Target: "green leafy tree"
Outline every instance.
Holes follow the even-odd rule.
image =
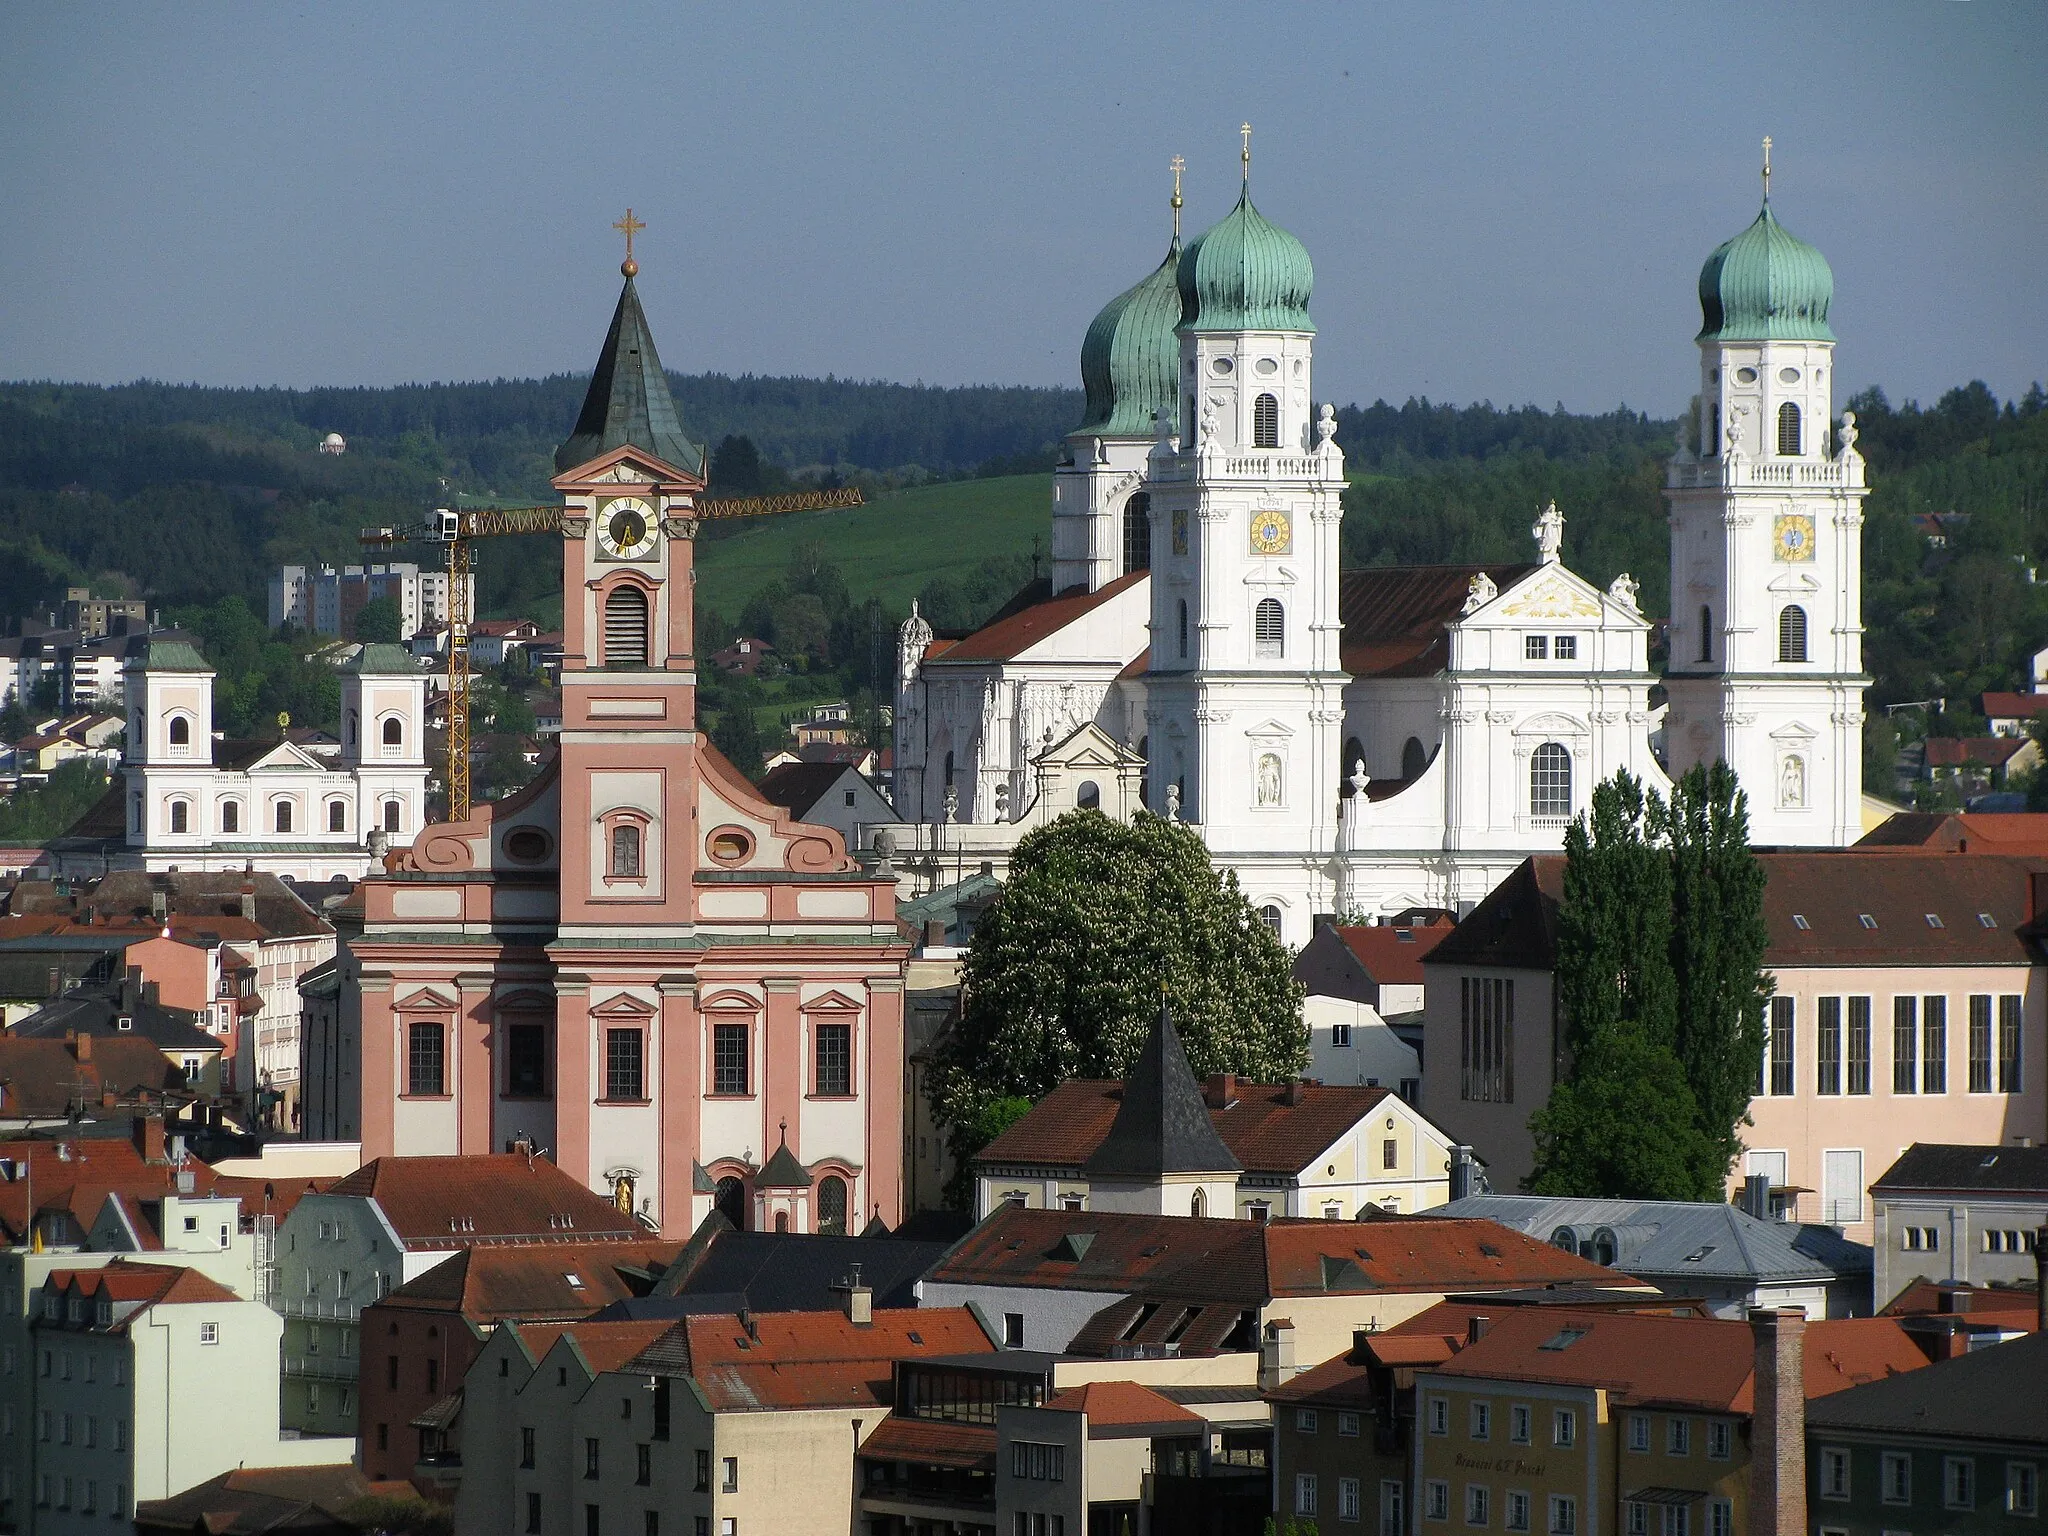
[[[381,597],[366,602],[355,614],[352,625],[353,639],[365,643],[395,643],[401,639],[402,621],[402,610],[397,598]]]
[[[1175,822],[1143,812],[1127,825],[1087,810],[1070,812],[1019,841],[1008,883],[976,927],[964,965],[962,1013],[939,1055],[929,1089],[936,1120],[950,1128],[949,1145],[960,1162],[978,1152],[974,1128],[992,1103],[1011,1096],[1037,1100],[1068,1077],[1122,1077],[1141,1047],[1165,992],[1191,1064],[1198,1075],[1227,1070],[1257,1081],[1277,1081],[1298,1072],[1307,1058],[1307,1035],[1300,1016],[1302,988],[1291,976],[1291,957],[1241,894],[1234,873],[1214,871],[1200,838]]]
[[[1720,1186],[1702,1182],[1701,1170],[1715,1151],[1699,1129],[1696,1105],[1677,1055],[1643,1023],[1623,1019],[1587,1042],[1574,1059],[1571,1072],[1554,1086],[1549,1100],[1530,1119],[1537,1160],[1525,1187],[1541,1195],[1686,1200],[1720,1199]]]
[[[992,1098],[973,1111],[967,1120],[949,1129],[948,1146],[956,1159],[954,1168],[942,1192],[942,1199],[953,1209],[968,1210],[972,1208],[974,1182],[970,1159],[1018,1121],[1033,1107],[1033,1100],[1020,1094]]]
[[[0,843],[42,843],[58,836],[78,821],[104,794],[110,779],[99,762],[81,758],[58,765],[42,786],[23,789],[0,803]]]
[[[1765,1041],[1762,1011],[1774,987],[1763,965],[1770,936],[1763,911],[1767,874],[1749,846],[1747,804],[1733,770],[1719,758],[1711,767],[1696,764],[1676,783],[1665,821],[1672,882],[1670,959],[1677,990],[1675,1049],[1693,1095],[1701,1134],[1715,1150],[1714,1163],[1704,1170],[1717,1190],[1741,1148],[1737,1127],[1749,1123],[1749,1106]]]

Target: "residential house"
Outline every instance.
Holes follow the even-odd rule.
[[[1872,1298],[1870,1247],[1846,1240],[1834,1227],[1763,1219],[1733,1204],[1477,1194],[1439,1207],[1432,1215],[1492,1220],[1643,1280],[1670,1296],[1700,1302],[1711,1315],[1739,1321],[1755,1308],[1798,1310],[1811,1320],[1870,1315]]]
[[[904,1361],[985,1358],[994,1348],[972,1313],[963,1308],[871,1312],[864,1289],[853,1287],[844,1312],[700,1315],[671,1322],[591,1322],[563,1325],[510,1324],[495,1331],[467,1375],[464,1392],[464,1474],[456,1506],[457,1531],[563,1536],[655,1532],[845,1536],[855,1508],[855,1455],[891,1411],[893,1375]]]
[[[353,1464],[283,1468],[236,1468],[165,1499],[137,1502],[133,1524],[138,1536],[267,1536],[288,1531],[291,1536],[356,1536],[362,1528],[342,1513],[369,1496],[391,1494],[388,1487],[375,1487]]]
[[[1935,849],[1957,853],[1988,853],[2048,858],[2048,813],[1977,814],[1968,812],[1898,812],[1871,830],[1855,847],[1860,851],[1884,848]]]
[[[470,657],[473,666],[494,668],[501,665],[514,654],[522,651],[542,635],[541,625],[529,619],[477,620],[470,626]]]
[[[58,615],[63,626],[78,633],[82,639],[91,640],[145,625],[148,617],[145,600],[130,598],[94,598],[89,588],[69,587]]]
[[[1879,1314],[1904,1318],[1938,1318],[1947,1320],[1947,1325],[1967,1334],[1970,1348],[2001,1342],[2039,1327],[2041,1288],[2037,1285],[2023,1288],[1922,1281],[1908,1283]]]
[[[1872,1183],[1876,1294],[1885,1303],[1917,1279],[1971,1285],[2011,1286],[2038,1279],[2038,1267],[2048,1256],[2040,1251],[2039,1231],[2048,1225],[2048,1146],[1950,1145],[1915,1142]]]
[[[882,766],[882,755],[875,748],[850,744],[815,743],[782,748],[767,755],[764,761],[765,768],[771,770],[793,763],[836,764],[848,765],[865,778],[886,779]]]
[[[2040,691],[2025,692],[1987,691],[1981,697],[1981,710],[1993,737],[2019,737],[2027,734],[2030,726],[2037,720],[2048,719],[2048,695]]]
[[[189,1100],[184,1068],[171,1062],[153,1040],[137,1035],[96,1036],[89,1032],[67,1039],[29,1039],[10,1033],[0,1034],[0,1131],[13,1132],[64,1127],[87,1135],[103,1121],[126,1127],[137,1110],[160,1112],[167,1105]]]
[[[1763,853],[1767,969],[1776,987],[1765,1018],[1769,1041],[1731,1187],[1763,1174],[1788,1217],[1839,1227],[1856,1242],[1873,1239],[1867,1182],[1911,1140],[1998,1145],[2048,1126],[2048,994],[2035,918],[2048,910],[2048,860],[1896,849]],[[1515,1186],[1534,1164],[1528,1116],[1547,1100],[1563,1044],[1551,990],[1564,860],[1550,855],[1526,861],[1424,960],[1428,983],[1423,1110],[1431,1122],[1479,1151],[1499,1187]]]
[[[381,1341],[365,1342],[360,1327],[361,1310],[463,1249],[479,1245],[586,1245],[596,1242],[642,1242],[650,1235],[644,1226],[540,1156],[516,1153],[376,1159],[325,1189],[298,1200],[278,1231],[276,1304],[284,1319],[284,1423],[307,1433],[354,1434],[360,1416],[356,1395],[365,1354],[375,1369],[392,1370]]]
[[[276,1404],[279,1320],[271,1310],[189,1267],[117,1261],[100,1267],[52,1270],[44,1280],[31,1315],[29,1412],[24,1421],[34,1425],[28,1523],[35,1536],[105,1531],[108,1521],[129,1522],[137,1499],[162,1499],[235,1466],[329,1465],[348,1456],[352,1442],[281,1436]]]
[[[876,828],[894,826],[899,820],[893,807],[873,783],[847,764],[793,762],[773,768],[755,786],[763,798],[786,809],[793,820],[833,827],[841,833],[849,849],[871,846]]]
[[[1247,1217],[1352,1217],[1362,1209],[1414,1212],[1449,1198],[1450,1142],[1390,1088],[1293,1083],[1257,1086],[1221,1073],[1198,1085],[1167,1010],[1163,1006],[1126,1081],[1068,1080],[1054,1090],[980,1152],[974,1162],[977,1216],[1004,1202],[1031,1207]]]
[[[776,649],[770,642],[756,637],[742,636],[710,656],[711,664],[722,671],[749,677],[757,675],[763,665],[775,657]]]
[[[9,1033],[19,1039],[72,1041],[83,1035],[113,1040],[132,1035],[149,1040],[180,1074],[179,1088],[194,1097],[218,1103],[225,1097],[221,1068],[224,1040],[206,1030],[204,1016],[196,1011],[169,1007],[160,1001],[157,983],[143,981],[137,968],[117,980],[83,982],[17,1022]]]
[[[1930,737],[1926,740],[1922,776],[1931,783],[1957,782],[1982,787],[2002,787],[2015,775],[2038,769],[2043,759],[2039,744],[2031,738],[2016,734],[1965,738]]]
[[[975,1305],[998,1327],[1005,1347],[1119,1359],[1140,1355],[1193,1356],[1281,1350],[1290,1360],[1317,1361],[1341,1351],[1356,1327],[1391,1327],[1451,1295],[1571,1284],[1654,1292],[1629,1277],[1490,1221],[1382,1216],[1364,1220],[1274,1220],[1266,1223],[1100,1210],[1046,1210],[1000,1204],[925,1275],[921,1296],[925,1306]]]
[[[1878,1536],[1901,1531],[1937,1530],[1952,1536],[2018,1536],[2040,1530],[2048,1454],[2048,1330],[1943,1360],[1902,1379],[1873,1380],[1830,1395],[1807,1406],[1805,1471],[1809,1528],[1825,1536]]]
[[[1309,1078],[1323,1083],[1394,1086],[1410,1103],[1419,1099],[1421,1073],[1421,1014],[1424,1004],[1424,975],[1420,960],[1455,927],[1449,913],[1427,911],[1402,915],[1386,925],[1324,924],[1296,957],[1292,973],[1305,987],[1303,1017],[1310,1030]]]

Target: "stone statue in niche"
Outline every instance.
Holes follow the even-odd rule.
[[[1806,771],[1803,757],[1797,754],[1788,754],[1784,759],[1781,767],[1779,789],[1781,807],[1791,809],[1805,808],[1806,802]]]
[[[1260,754],[1256,767],[1256,803],[1261,807],[1279,807],[1282,802],[1282,771],[1281,760],[1277,754],[1268,752]]]

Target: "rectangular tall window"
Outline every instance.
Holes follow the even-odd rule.
[[[544,1097],[547,1092],[546,1056],[546,1025],[538,1023],[516,1023],[506,1026],[506,1094],[511,1097]]]
[[[1911,995],[1894,997],[1893,1063],[1892,1092],[1896,1095],[1914,1095],[1918,1086],[1918,999]]]
[[[746,1095],[749,1090],[749,1026],[745,1024],[721,1024],[713,1026],[713,1092],[722,1095]]]
[[[1387,1479],[1380,1483],[1379,1536],[1406,1536],[1404,1486],[1399,1480]]]
[[[645,1098],[644,1063],[645,1032],[638,1028],[614,1028],[606,1030],[606,1099],[640,1101]]]
[[[1514,1100],[1513,1068],[1515,1009],[1514,982],[1511,978],[1461,977],[1461,1100],[1512,1104]]]
[[[1839,1095],[1842,1089],[1842,1001],[1839,997],[1816,998],[1816,1093],[1820,1095]]]
[[[1771,1001],[1768,1043],[1769,1053],[1769,1091],[1772,1096],[1791,1096],[1796,1090],[1796,1050],[1795,999],[1788,997],[1773,997]]]
[[[1553,1536],[1576,1536],[1578,1522],[1576,1518],[1577,1508],[1575,1497],[1566,1495],[1553,1495],[1550,1499],[1550,1530]]]
[[[2003,995],[1999,998],[1998,1021],[1998,1092],[2015,1095],[2022,1090],[2022,1036],[2024,1012],[2024,998],[2020,995]]]
[[[408,1027],[408,1093],[415,1096],[438,1096],[446,1093],[444,1025],[436,1021],[412,1021]]]
[[[1927,995],[1922,1001],[1922,1093],[1930,1095],[1946,1094],[1946,1056],[1947,1048],[1946,1011],[1947,997],[1942,995]]]
[[[1968,998],[1968,1091],[1972,1093],[1988,1093],[1992,1091],[1992,999],[1990,995],[1976,994]]]
[[[851,1024],[826,1023],[816,1026],[815,1048],[816,1058],[816,1093],[821,1096],[847,1096],[852,1092],[851,1054]]]
[[[1847,1092],[1851,1095],[1869,1095],[1871,1091],[1871,1022],[1872,1000],[1867,996],[1852,996],[1847,999],[1846,1050],[1847,1072]]]
[[[1826,1150],[1823,1155],[1823,1222],[1832,1225],[1851,1225],[1862,1221],[1863,1180],[1862,1175],[1863,1154],[1859,1149]]]

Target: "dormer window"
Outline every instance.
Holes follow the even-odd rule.
[[[1877,922],[1873,915],[1867,913],[1859,914],[1859,921],[1862,927],[1869,930],[1875,930],[1878,926]]]

